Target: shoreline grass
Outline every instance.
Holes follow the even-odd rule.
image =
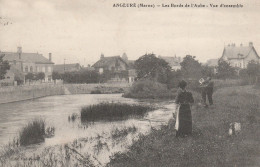
[[[19,141],[21,146],[26,146],[32,144],[36,144],[44,141],[45,139],[45,128],[46,124],[44,120],[42,119],[37,119],[30,122],[24,127],[22,129],[19,134]]]
[[[176,138],[174,128],[171,124],[164,126],[159,130],[153,130],[148,136],[142,136],[130,147],[128,152],[124,153],[117,153],[112,156],[110,163],[106,166],[111,166],[115,167],[120,166],[174,166],[258,166],[260,162],[259,158],[260,148],[260,131],[258,130],[260,127],[260,90],[253,89],[252,86],[237,86],[219,89],[214,93],[213,97],[215,105],[207,109],[195,104],[192,109],[193,123],[193,134],[191,137],[183,138]],[[241,129],[240,133],[233,135],[229,135],[228,132],[232,122],[237,122],[241,123]],[[201,95],[193,93],[197,102]]]
[[[111,137],[114,139],[112,140],[119,139],[125,137],[129,134],[131,133],[135,133],[137,130],[137,129],[134,125],[129,127],[124,127],[121,129],[115,128],[115,129],[111,131]]]
[[[146,79],[142,79],[140,80],[135,82],[129,90],[123,94],[123,97],[127,98],[144,99],[173,99],[176,97],[177,93],[177,89],[172,89],[170,90],[168,89],[166,84],[163,84],[152,80]]]
[[[109,120],[109,121],[114,120],[122,120],[130,118],[141,117],[142,117],[149,111],[153,110],[153,107],[136,104],[116,103],[102,103],[100,104],[92,105],[85,107],[84,106],[81,110],[81,121],[84,122],[88,121],[92,121]]]

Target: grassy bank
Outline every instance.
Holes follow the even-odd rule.
[[[193,136],[185,138],[176,138],[175,136],[174,123],[170,123],[168,126],[164,126],[161,130],[154,130],[147,136],[141,136],[139,140],[132,145],[127,153],[118,153],[113,156],[109,165],[107,166],[194,166],[259,166],[260,162],[260,140],[259,142],[260,134],[260,112],[259,108],[260,102],[260,90],[255,89],[251,86],[237,86],[235,87],[228,87],[217,90],[213,96],[215,102],[214,106],[207,109],[195,104],[192,109],[193,117]],[[230,136],[228,133],[230,126],[233,122],[241,123],[241,130],[238,134]],[[199,100],[200,96],[194,93],[196,104]]]
[[[118,93],[122,93],[129,89],[130,85],[127,83],[102,83],[98,84],[99,83],[95,84],[65,84],[65,86],[71,94],[107,94]]]
[[[102,103],[100,104],[92,105],[85,107],[82,108],[81,113],[81,120],[82,122],[86,121],[90,121],[109,120],[120,120],[129,118],[134,117],[143,117],[147,112],[152,110],[153,108],[149,106],[146,106],[134,104],[112,103]]]
[[[123,97],[129,98],[144,99],[174,99],[176,95],[177,91],[177,89],[170,89],[172,90],[167,89],[167,85],[156,82],[152,80],[147,79],[143,79],[136,82],[135,82],[127,92],[123,94]]]

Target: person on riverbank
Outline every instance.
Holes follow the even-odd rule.
[[[188,92],[186,89],[187,83],[183,80],[179,83],[178,87],[180,88],[177,96],[176,97],[175,104],[176,102],[176,120],[175,129],[177,130],[176,133],[176,137],[184,137],[192,134],[192,123],[191,108],[190,108],[192,103],[194,103],[194,100],[191,92]]]
[[[205,106],[206,108],[208,107],[207,100],[208,98],[209,105],[213,105],[213,98],[212,100],[213,91],[214,83],[211,79],[211,77],[207,77],[207,79],[201,83],[201,91],[204,108]]]

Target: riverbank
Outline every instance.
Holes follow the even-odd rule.
[[[153,130],[148,136],[141,136],[139,140],[130,147],[128,152],[115,154],[108,166],[193,166],[258,166],[260,163],[260,140],[259,142],[260,134],[260,113],[259,109],[260,101],[260,89],[256,89],[251,86],[236,86],[218,89],[213,96],[215,103],[212,107],[206,109],[197,104],[199,104],[200,95],[194,92],[194,96],[196,101],[192,109],[193,123],[193,136],[185,138],[175,138],[174,121],[170,122],[168,126],[164,126],[161,130]],[[230,124],[236,122],[241,123],[241,131],[235,135],[229,135]]]
[[[39,85],[33,85],[27,86],[29,85],[21,86],[15,86],[1,87],[0,90],[0,104],[14,102],[28,100],[42,97],[58,95],[63,95],[64,93],[64,89],[63,85],[47,84],[43,84]]]
[[[0,87],[0,104],[14,102],[27,100],[34,99],[42,97],[59,95],[78,94],[89,94],[97,92],[101,94],[120,93],[122,93],[126,91],[131,86],[127,83],[123,83],[125,84],[120,83],[116,84],[103,83],[101,84],[48,84],[28,85],[20,86],[16,86]]]

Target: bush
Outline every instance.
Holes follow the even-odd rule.
[[[93,90],[92,89],[91,94],[100,94],[103,93],[99,90]]]
[[[39,143],[44,141],[45,131],[45,121],[41,119],[37,120],[35,120],[31,122],[21,130],[19,136],[20,145],[23,146],[27,146],[27,145]]]
[[[159,83],[153,80],[145,79],[141,79],[143,80],[139,80],[133,84],[129,91],[123,95],[123,97],[134,98],[148,98],[146,99],[153,98],[151,99],[160,98],[174,98],[176,95],[176,89],[172,89],[172,90],[167,89],[167,86],[168,85]]]
[[[84,106],[81,110],[81,120],[82,122],[87,121],[109,120],[118,120],[127,119],[133,117],[142,117],[149,111],[153,109],[152,107],[134,104],[130,104],[112,103],[102,103],[100,104],[92,105],[85,107]]]

